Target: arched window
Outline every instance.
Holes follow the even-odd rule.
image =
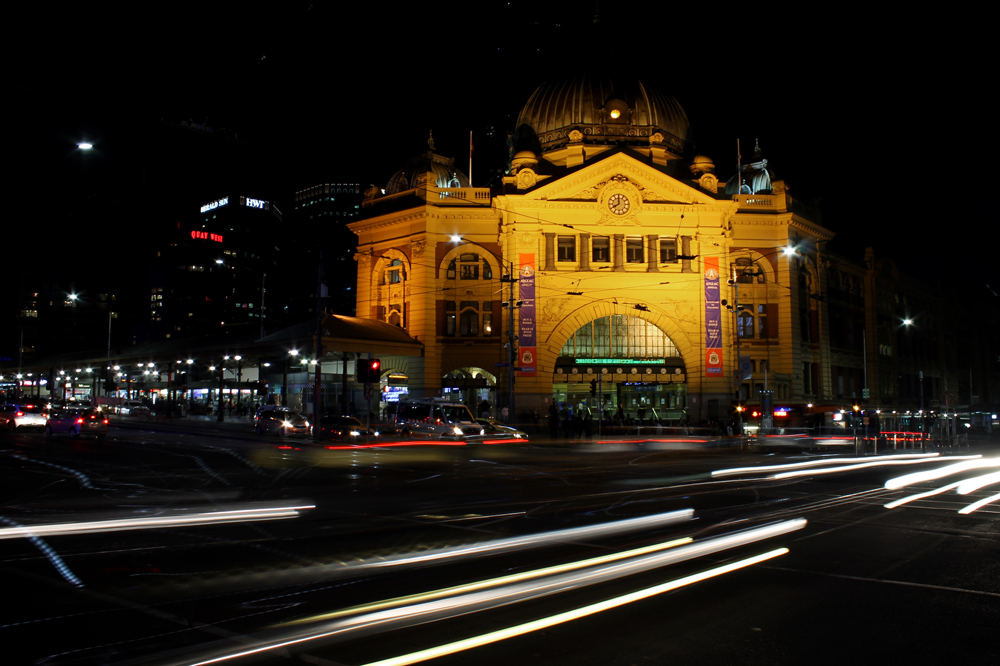
[[[459,258],[451,260],[446,271],[446,279],[477,280],[481,278],[485,280],[492,280],[492,267],[486,259],[477,254],[471,253],[464,253]]]
[[[657,358],[680,357],[678,350],[670,338],[661,330],[654,325],[640,318],[623,315],[615,315],[597,319],[584,325],[568,338],[559,355],[576,358]]]

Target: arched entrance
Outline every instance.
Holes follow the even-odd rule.
[[[491,416],[496,416],[497,409],[496,394],[496,376],[479,367],[462,367],[453,370],[443,376],[442,383],[442,397],[451,397],[468,405],[477,417],[481,415],[479,406],[485,402],[489,403]]]
[[[569,406],[596,419],[601,412],[605,420],[619,420],[626,423],[661,423],[677,421],[686,418],[687,390],[685,366],[677,347],[665,332],[646,320],[628,315],[608,315],[586,323],[569,337],[560,351],[553,376],[553,401],[558,407]]]

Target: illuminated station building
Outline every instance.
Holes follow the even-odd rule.
[[[266,306],[266,290],[275,288],[282,276],[272,269],[282,263],[281,251],[290,249],[291,238],[282,227],[282,214],[269,200],[236,194],[217,198],[200,206],[198,211],[177,222],[174,237],[154,252],[149,271],[149,308],[144,337],[140,342],[218,333],[222,331],[260,331]]]
[[[386,187],[368,190],[359,220],[349,226],[358,236],[357,316],[396,324],[425,345],[423,358],[382,358],[384,372],[406,377],[411,396],[460,395],[468,404],[488,400],[496,412],[507,403],[513,373],[516,419],[536,412],[544,420],[550,405],[585,403],[595,417],[599,406],[632,419],[729,419],[736,400],[756,402],[765,390],[790,411],[822,411],[823,384],[829,382],[829,341],[823,336],[826,314],[820,299],[824,245],[834,234],[820,224],[818,213],[795,201],[758,152],[732,178],[720,183],[711,158],[694,154],[689,120],[677,101],[635,80],[579,77],[541,85],[521,110],[502,191],[471,187],[465,175],[433,148],[395,175]]]

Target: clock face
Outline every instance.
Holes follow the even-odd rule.
[[[617,215],[624,215],[629,210],[630,206],[629,199],[623,194],[619,193],[615,193],[608,199],[608,207],[611,212]]]

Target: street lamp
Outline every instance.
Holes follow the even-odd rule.
[[[287,407],[288,402],[287,397],[288,372],[289,356],[294,357],[298,356],[300,350],[296,349],[290,349],[285,359],[283,381],[281,393],[281,402],[283,407]]]

